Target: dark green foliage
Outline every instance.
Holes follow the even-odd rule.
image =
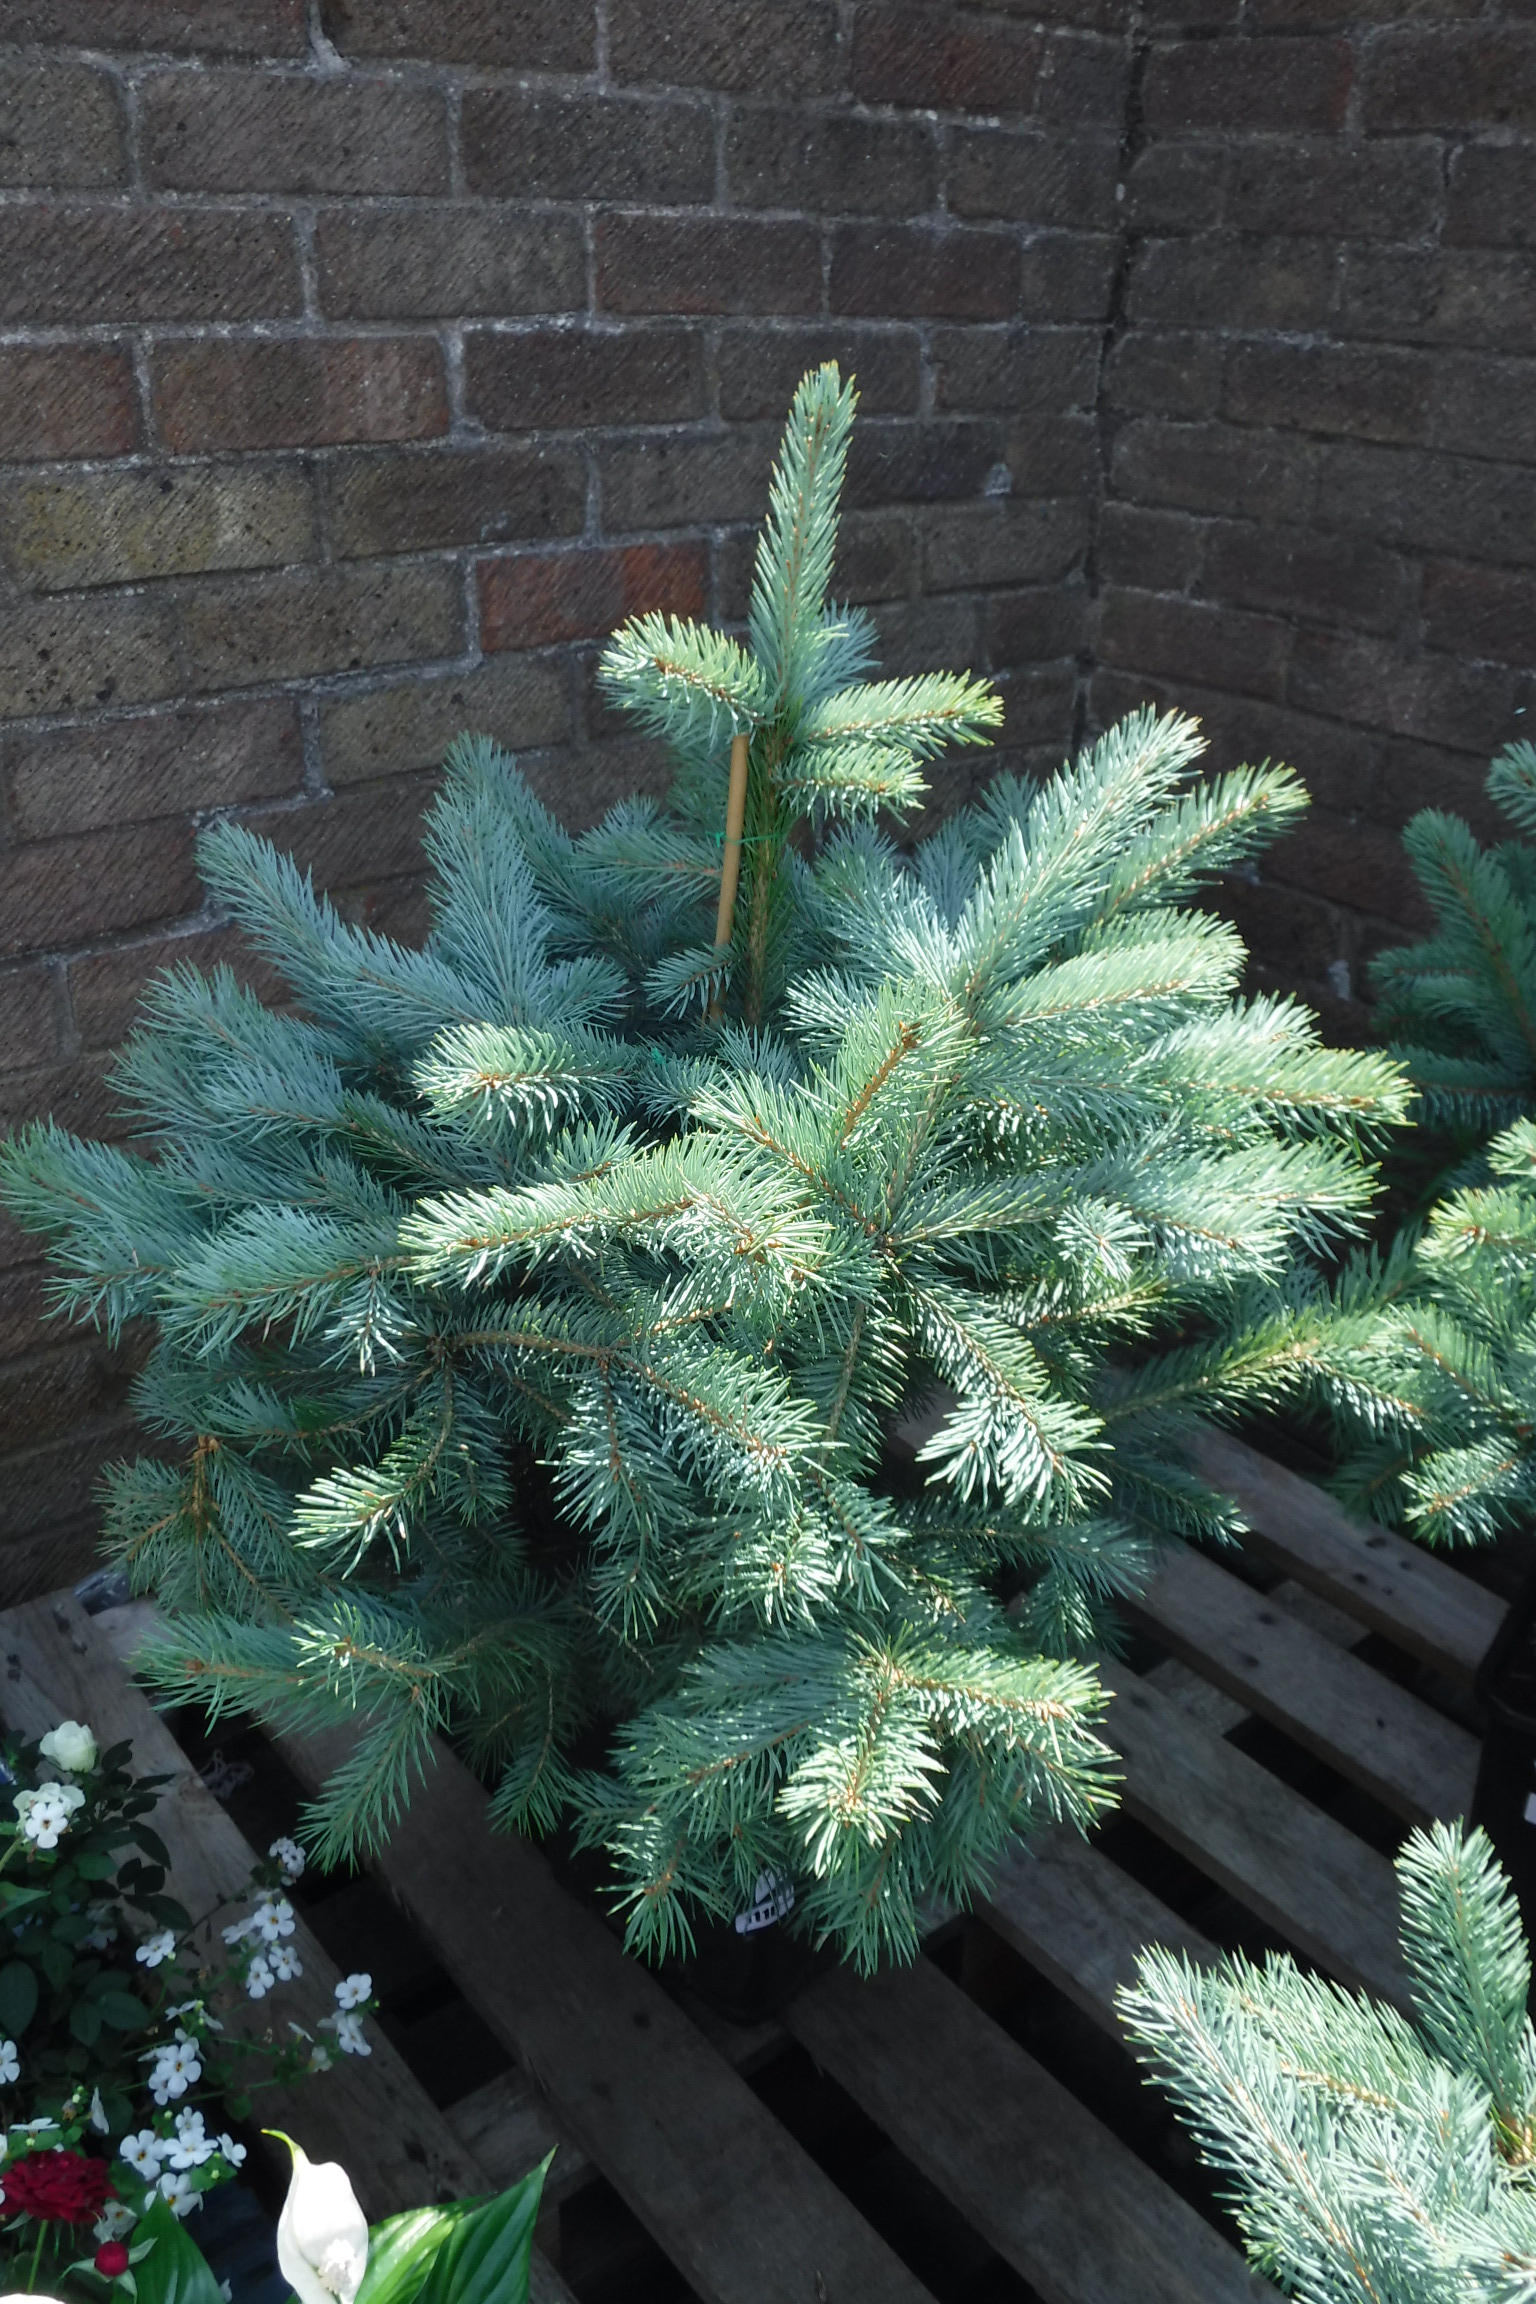
[[[1042,788],[1004,780],[908,853],[884,826],[923,791],[919,763],[998,724],[992,692],[962,676],[867,682],[868,623],[824,604],[853,395],[826,369],[797,393],[762,541],[747,641],[652,617],[625,628],[603,662],[610,692],[674,748],[672,804],[627,801],[581,839],[566,836],[487,741],[456,745],[430,823],[433,933],[420,953],[344,924],[289,862],[230,825],[203,841],[208,887],[292,984],[296,1011],[272,1012],[224,976],[163,979],[118,1077],[158,1144],[150,1158],[32,1130],[5,1166],[10,1205],[53,1238],[60,1302],[109,1328],[149,1316],[160,1334],[137,1404],[164,1452],[113,1477],[112,1544],[172,1618],[157,1667],[167,1691],[303,1724],[352,1717],[362,1739],[317,1812],[331,1853],[387,1832],[437,1731],[453,1731],[497,1782],[497,1820],[540,1831],[567,1813],[610,1852],[633,1943],[655,1953],[686,1939],[688,1911],[729,1916],[767,1872],[793,1878],[797,1921],[865,1961],[914,1950],[920,1897],[961,1897],[1037,1818],[1091,1819],[1113,1796],[1089,1651],[1111,1595],[1145,1573],[1159,1539],[1229,1523],[1180,1452],[1189,1416],[1283,1395],[1303,1359],[1281,1287],[1299,1254],[1357,1220],[1371,1189],[1359,1146],[1404,1103],[1393,1065],[1323,1047],[1302,1009],[1237,998],[1242,944],[1189,899],[1293,818],[1304,798],[1287,771],[1261,766],[1196,785],[1193,725],[1139,713]],[[729,742],[751,733],[747,835],[732,947],[713,949]],[[896,1417],[938,1403],[918,1494],[903,1493],[886,1447]],[[611,1765],[582,1771],[571,1754],[597,1725]]]

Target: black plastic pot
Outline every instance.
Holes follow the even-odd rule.
[[[1515,1890],[1528,1940],[1536,1947],[1536,1573],[1534,1569],[1518,1592],[1477,1674],[1476,1691],[1488,1717],[1470,1820],[1486,1831]]]
[[[759,1902],[734,1920],[697,1929],[694,1955],[666,1964],[684,1989],[725,2021],[743,2028],[770,2020],[837,1957],[830,1945],[817,1951],[806,1937],[791,1932],[785,1921],[793,1902],[792,1891],[786,1903],[782,1886],[765,1878],[758,1881]]]

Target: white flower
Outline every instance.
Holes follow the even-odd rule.
[[[42,1756],[72,1775],[86,1773],[95,1767],[99,1748],[89,1727],[73,1720],[65,1720],[41,1739],[39,1749]]]
[[[90,1931],[82,1940],[84,1946],[94,1950],[108,1949],[116,1939],[117,1931],[110,1904],[94,1903],[88,1909],[88,1916],[93,1924]]]
[[[157,2060],[148,2077],[148,2084],[156,2102],[163,2106],[185,2094],[202,2076],[202,2067],[196,2052],[196,2043],[179,2038],[177,2043],[157,2050]]]
[[[365,2057],[371,2056],[371,2045],[364,2035],[361,2018],[354,2014],[346,2013],[329,2020],[334,2029],[337,2046],[345,2054],[354,2054]]]
[[[218,2141],[218,2149],[224,2159],[232,2168],[237,2169],[242,2166],[247,2156],[247,2147],[235,2141],[226,2131],[220,2134]]]
[[[195,2207],[200,2205],[201,2195],[193,2186],[189,2175],[181,2171],[172,2171],[161,2174],[158,2184],[159,2193],[168,2203],[176,2217],[184,2217]]]
[[[365,1972],[356,1972],[339,1980],[334,1988],[334,1996],[339,2008],[347,2011],[365,2004],[372,1994],[372,1975]]]
[[[30,2138],[59,2128],[59,2122],[49,2117],[38,2117],[26,2122],[14,2124],[9,2133]]]
[[[18,2079],[20,2071],[19,2051],[15,2042],[4,2038],[0,2043],[0,2084],[9,2085]]]
[[[266,1958],[260,1953],[254,1956],[246,1973],[245,1981],[248,1995],[253,2001],[262,1998],[272,1988],[274,1976]]]
[[[293,1839],[281,1835],[269,1848],[269,1857],[279,1864],[285,1886],[291,1884],[303,1876],[306,1864],[305,1852]]]
[[[274,1945],[265,1956],[275,1979],[285,1981],[296,1979],[303,1975],[302,1963],[294,1947],[285,1944]]]
[[[94,2237],[100,2242],[121,2238],[132,2228],[136,2220],[133,2210],[120,2200],[110,2199],[104,2203],[101,2214],[92,2228]]]
[[[253,1915],[224,1927],[221,1931],[222,1938],[226,1945],[233,1946],[241,1942],[253,1930],[255,1923]]]
[[[117,2155],[137,2173],[152,2182],[158,2180],[161,2170],[161,2155],[164,2148],[163,2142],[152,2129],[147,2128],[123,2138]]]
[[[312,2164],[298,2146],[288,2139],[293,2157],[293,2172],[277,2228],[277,2263],[301,2304],[353,2304],[367,2268],[369,2235],[367,2224],[347,2174],[338,2163]]]
[[[169,2009],[168,2014],[173,2019],[179,2019],[190,2014],[198,2017],[207,2031],[221,2032],[224,2028],[221,2022],[210,2014],[201,1998],[194,1998]],[[178,2025],[177,2038],[185,2039],[190,2036]]]
[[[137,1947],[135,1959],[152,1970],[176,1955],[176,1937],[173,1930],[166,1929],[151,1936]]]
[[[206,2133],[204,2116],[200,2110],[188,2109],[176,2115],[176,2135],[166,2141],[164,2148],[168,2164],[172,2170],[184,2170],[199,2166],[212,2157],[218,2146]]]
[[[110,2124],[98,2086],[93,2088],[88,2113],[90,2124],[96,2132],[104,2135],[110,2133]]]
[[[15,1795],[13,1804],[25,1836],[41,1849],[53,1849],[69,1826],[70,1817],[84,1802],[84,1794],[78,1787],[49,1784],[38,1788],[23,1790]]]
[[[293,1907],[287,1899],[268,1890],[263,1896],[251,1923],[252,1929],[268,1944],[274,1944],[281,1938],[291,1936],[295,1929]]]
[[[312,2043],[308,2066],[308,2070],[315,2073],[327,2072],[333,2068],[334,2059],[327,2045],[319,2040]]]

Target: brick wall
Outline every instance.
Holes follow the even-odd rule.
[[[1204,712],[1219,754],[1284,752],[1318,795],[1310,827],[1234,898],[1266,979],[1297,983],[1354,1025],[1362,954],[1410,910],[1391,831],[1429,797],[1477,810],[1481,759],[1519,726],[1531,659],[1536,23],[1528,1],[1390,0],[848,0],[8,0],[0,26],[0,648],[0,1124],[51,1108],[72,1127],[111,1132],[106,1070],[145,977],[169,959],[231,953],[191,868],[197,823],[233,809],[291,847],[356,918],[416,932],[419,811],[446,738],[465,724],[492,730],[572,823],[661,769],[598,702],[591,673],[601,635],[643,606],[740,616],[773,439],[801,368],[835,353],[864,391],[839,586],[875,611],[892,669],[959,661],[992,671],[1007,696],[1006,760],[1036,770],[1129,700],[1167,694]],[[89,1556],[93,1470],[123,1440],[131,1361],[45,1325],[33,1243],[0,1229],[0,1598],[57,1580]]]

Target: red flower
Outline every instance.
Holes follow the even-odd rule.
[[[99,2247],[94,2258],[94,2269],[106,2278],[116,2278],[129,2270],[130,2257],[127,2245],[122,2240],[109,2240]]]
[[[24,2213],[40,2220],[79,2226],[94,2222],[113,2189],[105,2162],[59,2147],[30,2155],[4,2170],[0,2178],[0,2195],[7,2213]]]

